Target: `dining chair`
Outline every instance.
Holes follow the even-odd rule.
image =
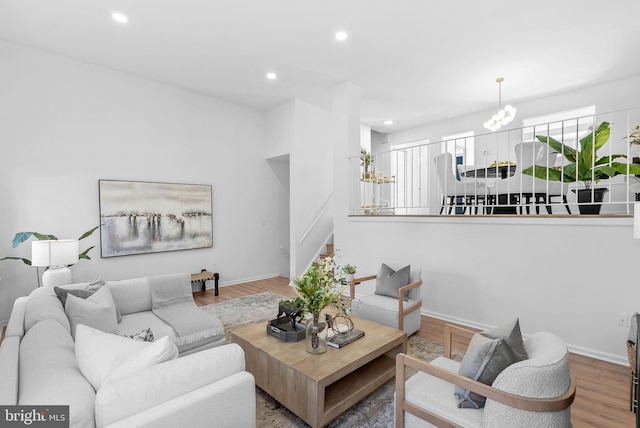
[[[487,197],[490,193],[489,189],[483,181],[478,180],[468,179],[461,181],[456,178],[453,166],[453,155],[448,152],[439,155],[434,158],[438,181],[442,194],[442,207],[439,214],[442,214],[446,206],[448,209],[448,214],[451,214],[454,207],[458,206],[462,207],[462,212],[465,213],[467,207],[475,206],[475,213],[478,213],[478,205],[481,201],[486,208]]]
[[[534,165],[549,167],[555,166],[558,153],[545,144],[537,141],[520,143],[515,146],[516,162],[516,170],[514,175],[506,179],[497,181],[495,187],[495,192],[497,199],[500,203],[507,203],[511,205],[519,205],[521,215],[524,207],[528,215],[530,211],[529,207],[533,204],[538,214],[541,205],[545,205],[548,214],[552,214],[551,201],[553,197],[561,197],[567,212],[571,214],[566,198],[568,190],[568,183],[546,180],[522,173],[524,169]]]

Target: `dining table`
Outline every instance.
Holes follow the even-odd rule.
[[[462,177],[467,178],[486,178],[497,179],[495,178],[505,179],[514,175],[516,171],[516,165],[513,164],[509,165],[502,165],[477,168],[478,169],[471,169],[467,170],[461,174]]]

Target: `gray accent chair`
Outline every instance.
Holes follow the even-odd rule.
[[[571,427],[570,406],[575,397],[576,384],[570,377],[568,352],[565,343],[558,337],[548,332],[537,332],[523,342],[529,358],[510,365],[502,371],[490,386],[457,374],[461,364],[451,359],[451,346],[454,334],[459,334],[469,340],[475,332],[448,325],[445,327],[444,356],[436,358],[430,363],[402,354],[397,355],[396,365],[395,427],[482,427],[503,428],[526,427]],[[458,408],[454,392],[455,384],[488,398],[485,407],[480,409]],[[409,370],[418,372],[407,378]]]
[[[398,289],[399,295],[407,297],[401,299],[375,294],[369,294],[356,297],[356,285],[363,282],[377,279],[378,275],[374,275],[360,278],[354,278],[351,282],[350,290],[351,306],[351,315],[376,322],[398,329],[403,330],[410,336],[420,329],[421,320],[420,309],[422,305],[421,294],[421,269],[410,270],[409,279],[409,284]]]

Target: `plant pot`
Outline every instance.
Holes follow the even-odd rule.
[[[609,190],[606,188],[596,188],[592,189],[574,189],[571,191],[577,194],[577,200],[580,214],[585,215],[599,215],[601,208],[601,204],[604,198],[604,194]],[[595,202],[594,204],[585,204],[588,203],[592,203]]]
[[[346,274],[345,273],[344,278],[347,284],[351,283],[354,277],[354,274]]]
[[[329,324],[327,318],[324,314],[313,314],[313,317],[308,319],[305,328],[305,333],[306,351],[312,354],[319,354],[327,352],[327,340]]]

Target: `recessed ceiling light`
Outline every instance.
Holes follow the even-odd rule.
[[[347,39],[347,33],[343,31],[340,31],[335,34],[335,39],[339,41],[343,41]]]
[[[277,75],[275,73],[271,72],[270,72],[266,74],[267,79],[272,80],[276,79]]]
[[[116,13],[112,13],[112,17],[116,22],[123,23],[127,23],[128,21],[128,20],[127,16],[121,13],[115,12]]]
[[[385,125],[393,125],[394,123],[394,121],[392,120],[386,120],[382,123]]]

